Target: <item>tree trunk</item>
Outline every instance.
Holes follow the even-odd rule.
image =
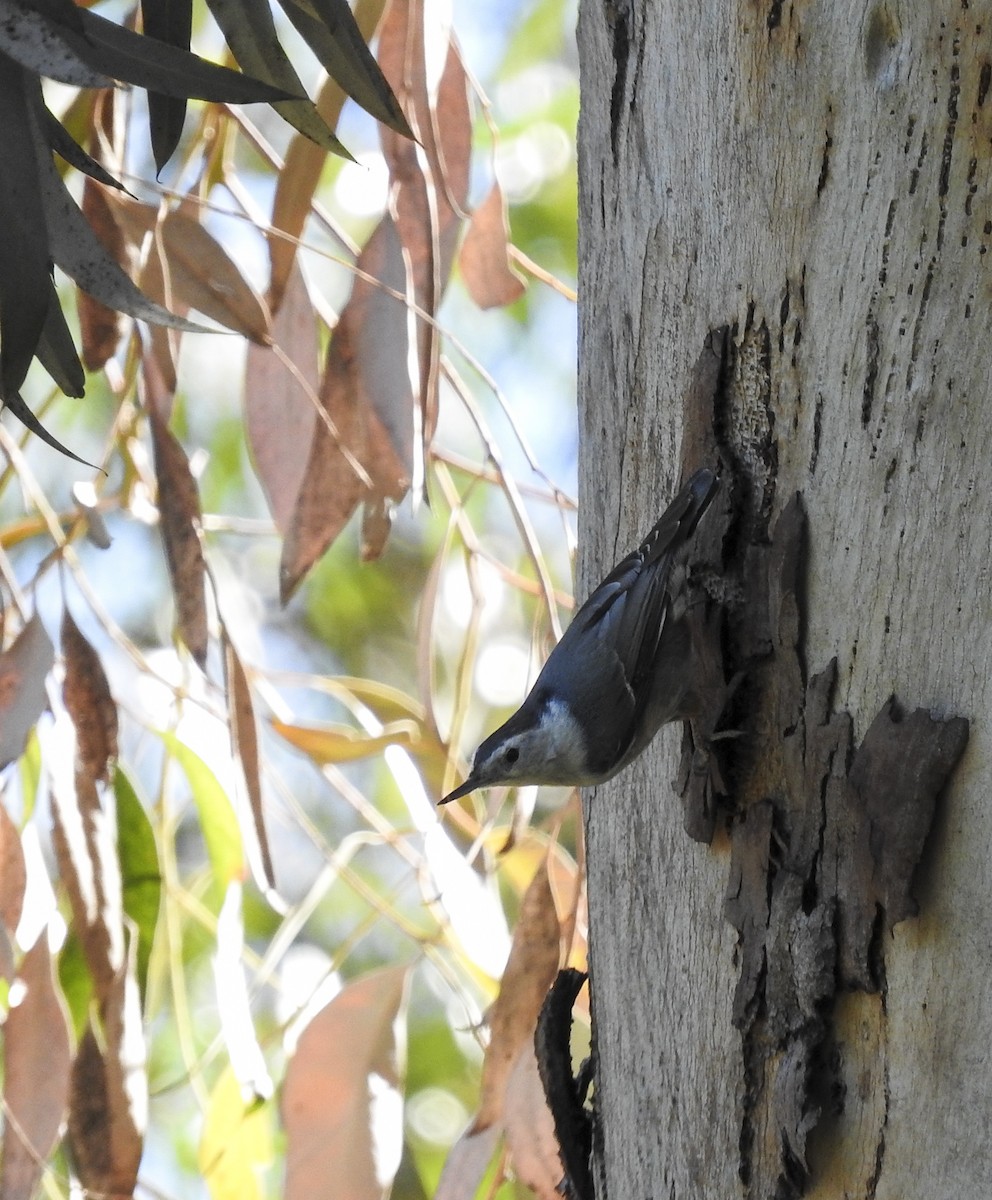
[[[669,730],[622,776],[586,796],[597,1108],[596,1193],[613,1197],[988,1197],[992,1176],[990,747],[985,716],[992,708],[992,423],[988,417],[992,119],[992,1],[739,5],[583,1],[580,8],[581,579],[585,592],[647,530],[673,494],[680,471],[715,457],[724,479],[724,642],[728,668],[748,671],[727,712],[744,736],[726,741],[728,786],[708,845],[685,835],[709,833],[697,807],[682,805],[670,784],[679,771],[678,731]]]

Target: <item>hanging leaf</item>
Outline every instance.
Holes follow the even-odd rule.
[[[184,99],[198,99],[220,103],[269,102],[292,97],[280,89],[230,69],[209,62],[176,46],[146,37],[88,10],[81,9],[84,38],[65,35],[84,61],[116,79],[168,96]]]
[[[48,234],[43,208],[35,141],[32,131],[25,73],[11,63],[0,68],[0,162],[4,163],[0,200],[0,393],[5,398],[17,393],[26,375],[46,321],[50,289]]]
[[[44,327],[36,349],[37,357],[55,382],[65,394],[76,397],[83,397],[85,383],[84,374],[54,286],[50,279],[49,284],[49,304]]]
[[[524,293],[525,285],[521,277],[511,268],[508,252],[508,226],[504,196],[498,182],[494,182],[485,199],[473,212],[459,255],[459,263],[466,287],[475,303],[482,309],[510,305]]]
[[[58,774],[52,786],[53,841],[61,877],[69,897],[73,917],[72,926],[80,942],[88,969],[101,1003],[112,994],[126,962],[120,873],[116,850],[113,814],[104,809],[96,785],[79,771],[73,780],[71,768],[63,768]]]
[[[302,1033],[287,1068],[282,1099],[282,1114],[286,1137],[286,1176],[283,1200],[308,1200],[327,1191],[327,1180],[334,1180],[334,1194],[354,1200],[381,1200],[399,1164],[403,1140],[399,1092],[401,1067],[396,1028],[404,1010],[408,969],[393,967],[372,972],[352,982],[314,1016]]]
[[[121,874],[123,910],[138,932],[135,950],[135,971],[143,1008],[147,981],[148,968],[157,924],[162,887],[156,840],[151,824],[129,776],[118,762],[114,769],[113,786],[117,809],[117,848]]]
[[[161,172],[179,144],[184,124],[187,104],[186,96],[176,97],[149,90],[148,97],[149,123],[151,142],[157,173]],[[141,7],[143,31],[145,35],[185,52],[189,51],[192,26],[192,0],[142,0]]]
[[[139,248],[147,235],[153,235],[165,258],[171,303],[195,309],[259,343],[268,344],[270,319],[265,303],[248,283],[237,265],[199,222],[181,211],[171,210],[163,213],[157,206],[142,204],[124,196],[112,195],[108,197],[112,215],[131,244]],[[180,327],[197,328],[186,323]]]
[[[230,640],[225,627],[223,634],[229,724],[232,742],[232,753],[242,772],[265,880],[269,888],[275,888],[275,876],[264,819],[257,729],[250,685],[244,668]]]
[[[546,869],[543,862],[524,896],[499,994],[488,1017],[492,1035],[484,1057],[480,1109],[472,1128],[475,1133],[492,1124],[502,1124],[507,1083],[522,1046],[532,1043],[541,1006],[558,970],[560,954],[560,927]]]
[[[103,667],[96,652],[83,636],[66,607],[63,614],[61,637],[65,668],[63,699],[76,730],[78,765],[93,782],[108,782],[111,763],[118,754],[118,713]]]
[[[43,133],[51,148],[70,165],[97,182],[130,195],[131,193],[98,162],[85,151],[46,106],[44,107]]]
[[[263,1100],[272,1095],[274,1088],[257,1035],[251,1011],[251,999],[244,965],[245,943],[241,884],[231,883],[227,888],[217,924],[213,971],[221,1031],[228,1053],[232,1070],[238,1082],[242,1096]]]
[[[394,92],[368,47],[347,0],[280,0],[284,11],[330,76],[371,115],[404,137],[412,138],[413,134]]]
[[[69,193],[54,166],[49,152],[39,166],[44,207],[50,236],[50,251],[55,260],[77,284],[107,306],[143,320],[195,332],[210,332],[206,328],[174,316],[142,294],[117,263],[109,256]]]
[[[80,322],[83,361],[88,371],[100,370],[116,351],[122,333],[122,318],[118,311],[102,303],[83,289],[77,292],[77,306]],[[84,183],[82,199],[82,213],[102,246],[119,265],[126,260],[123,235],[114,219],[104,191],[89,177]]]
[[[507,1145],[515,1177],[532,1190],[540,1200],[561,1200],[564,1174],[553,1117],[547,1103],[535,1053],[533,1039],[529,1039],[521,1048],[507,1081],[503,1118]]]
[[[246,363],[244,394],[246,432],[256,471],[277,528],[284,534],[288,529],[307,461],[307,450],[312,442],[317,416],[314,402],[319,386],[317,321],[301,270],[295,265],[282,304],[275,315],[271,333],[273,346],[249,345]]]
[[[95,1032],[92,1019],[81,1041],[72,1067],[68,1129],[74,1164],[83,1185],[90,1193],[126,1197],[134,1192],[147,1118],[147,1085],[140,1005],[133,969],[133,948],[100,1006],[99,1037]]]
[[[390,745],[412,746],[420,732],[414,722],[402,721],[384,729],[381,735],[373,736],[364,735],[344,726],[307,727],[288,724],[274,718],[270,721],[273,729],[295,747],[305,753],[320,765],[357,761],[380,753]]]
[[[27,880],[24,855],[19,832],[9,815],[5,806],[0,803],[0,925],[8,938],[7,947],[16,931],[22,912]],[[9,963],[3,963],[3,977],[10,981]]]
[[[23,752],[28,736],[47,704],[45,681],[48,673],[54,664],[54,648],[36,612],[12,644],[0,656],[0,767],[6,766]]]
[[[177,623],[180,634],[190,653],[201,669],[205,669],[208,644],[208,630],[205,581],[206,569],[200,538],[201,513],[197,486],[184,450],[153,406],[149,412],[156,477],[158,482],[158,503],[161,530],[172,589],[176,604]]]
[[[3,1101],[4,1113],[2,1155],[0,1162],[0,1195],[6,1200],[26,1199],[36,1194],[45,1164],[56,1143],[68,1101],[71,1051],[65,1012],[56,991],[46,928],[23,959],[17,975],[25,990],[18,1004],[9,1007],[4,1024],[3,1053]]]
[[[229,1067],[221,1075],[211,1092],[197,1157],[199,1168],[207,1185],[211,1200],[263,1200],[258,1171],[272,1160],[273,1148],[272,1115],[269,1107],[243,1095],[238,1080]]]
[[[214,773],[196,753],[172,734],[163,731],[160,736],[171,754],[181,767],[188,781],[207,851],[213,884],[212,906],[218,912],[229,883],[243,881],[246,875],[243,843],[235,812],[230,800]]]
[[[208,5],[223,34],[233,55],[244,70],[283,89],[287,93],[305,96],[305,89],[279,41],[268,0],[208,0]],[[272,107],[300,132],[325,150],[351,159],[351,155],[322,119],[309,98],[273,102]]]
[[[433,1200],[463,1200],[467,1197],[475,1197],[496,1151],[501,1131],[496,1125],[477,1132],[471,1130],[462,1135],[448,1153]]]

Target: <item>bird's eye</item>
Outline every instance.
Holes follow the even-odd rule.
[[[519,748],[511,747],[505,752],[505,759],[508,764],[515,764],[519,757]]]

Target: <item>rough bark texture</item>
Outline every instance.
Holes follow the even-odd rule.
[[[748,668],[722,719],[746,735],[718,744],[725,778],[676,757],[678,734],[670,731],[619,779],[587,796],[592,986],[598,1065],[597,1194],[618,1197],[986,1197],[992,1172],[992,1002],[988,896],[992,880],[992,784],[985,714],[992,708],[990,370],[992,87],[992,3],[643,3],[582,0],[579,29],[583,106],[580,124],[580,430],[583,448],[581,578],[590,585],[645,532],[672,495],[681,469],[717,459],[728,484],[719,541],[704,552],[730,575],[706,592],[719,601],[725,677]],[[939,790],[965,744],[960,716],[972,719],[971,740],[948,789]],[[714,779],[730,794],[716,804]]]

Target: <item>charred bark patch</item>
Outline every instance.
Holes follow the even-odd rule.
[[[728,396],[737,379],[729,330],[720,330],[706,344],[687,403],[686,462],[720,463],[724,484],[715,512],[699,532],[698,583],[707,599],[699,604],[699,717],[685,727],[682,765],[677,783],[690,836],[705,841],[724,820],[731,848],[724,914],[738,933],[738,974],[732,1017],[741,1034],[744,1093],[741,1110],[739,1174],[748,1196],[782,1200],[802,1194],[809,1174],[808,1140],[825,1113],[844,1104],[837,1066],[835,1004],[843,992],[885,993],[885,946],[893,925],[918,913],[912,887],[941,793],[967,744],[969,723],[962,718],[938,719],[922,708],[905,713],[893,696],[882,706],[858,744],[851,715],[836,706],[837,660],[810,672],[805,657],[807,526],[801,495],[793,495],[762,538],[753,535],[764,527],[756,512],[742,516],[739,505],[758,507],[766,485],[739,479],[747,461],[722,438],[728,417]]]

